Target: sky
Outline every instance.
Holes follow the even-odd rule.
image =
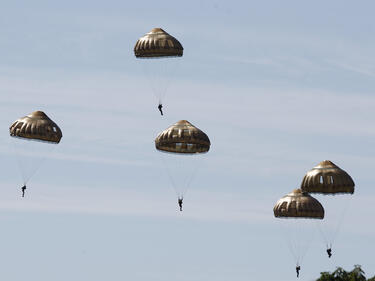
[[[0,249],[1,279],[9,281],[83,281],[87,280],[180,281],[283,281],[295,279],[295,263],[272,211],[277,200],[299,186],[304,174],[321,161],[329,159],[349,173],[357,184],[333,248],[333,258],[327,259],[324,244],[317,230],[301,265],[300,280],[316,280],[322,271],[333,271],[338,265],[350,270],[359,263],[369,277],[375,276],[374,243],[375,192],[373,188],[375,157],[374,147],[375,63],[373,52],[375,45],[373,13],[375,5],[372,1],[204,1],[95,1],[4,1],[0,13],[0,143]],[[202,159],[202,163],[185,196],[183,213],[178,212],[176,197],[162,161],[154,146],[154,140],[159,132],[181,119],[186,119],[208,134],[212,148]],[[16,119],[41,109],[62,128],[63,138],[49,154],[29,182],[25,199],[20,197],[22,181],[17,163],[23,156],[17,156],[9,136],[9,127]],[[135,41],[154,27],[161,27],[182,42],[184,52],[163,101],[165,115],[161,117],[148,79],[133,52]],[[325,209],[336,209],[336,198],[326,198]]]

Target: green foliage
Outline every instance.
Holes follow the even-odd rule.
[[[326,272],[321,272],[320,278],[316,280],[318,281],[375,281],[375,276],[369,279],[366,279],[365,274],[366,273],[362,270],[360,265],[355,265],[353,270],[350,272],[345,271],[343,268],[339,267],[333,272],[332,273]]]

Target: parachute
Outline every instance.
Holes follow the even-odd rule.
[[[308,194],[304,192],[300,189],[295,189],[290,193],[278,200],[274,207],[274,216],[277,218],[291,218],[324,219],[324,209],[320,202]]]
[[[200,165],[201,159],[200,155],[208,152],[211,144],[207,135],[189,122],[185,120],[181,120],[159,133],[155,140],[155,147],[161,154],[169,176],[170,180],[178,198],[183,198],[197,170]]]
[[[62,137],[62,133],[60,129],[44,112],[40,111],[36,111],[32,113],[15,121],[10,127],[10,136],[22,138],[32,140],[37,140],[55,143],[59,143]]]
[[[311,193],[316,193],[330,195],[341,194],[354,194],[354,182],[348,173],[347,173],[332,162],[327,160],[321,162],[311,170],[305,174],[301,184],[301,189],[306,192]]]
[[[177,39],[170,35],[161,28],[153,28],[151,31],[139,39],[136,43],[134,50],[135,56],[138,58],[177,57],[182,57],[183,53],[183,48],[181,44]]]
[[[350,197],[354,192],[354,182],[349,174],[330,161],[326,160],[321,162],[316,166],[305,174],[301,184],[301,189],[305,192],[320,195],[319,200],[324,201],[327,209],[326,218],[319,226],[320,231],[325,241],[327,249],[331,249],[344,218],[345,212],[348,206]],[[325,195],[333,195],[336,200],[327,199]]]
[[[155,140],[155,145],[157,150],[166,152],[179,153],[183,154],[187,153],[188,154],[205,153],[209,151],[210,147],[210,141],[207,135],[202,131],[193,125],[189,122],[185,120],[181,120],[160,133]]]
[[[303,259],[311,242],[313,233],[312,228],[313,224],[312,220],[322,220],[325,214],[324,209],[320,202],[300,189],[296,189],[278,200],[273,209],[275,217],[285,219],[280,222],[285,238],[289,248],[295,260],[297,266],[301,265]]]
[[[183,48],[180,42],[175,38],[160,28],[153,28],[150,32],[138,39],[134,48],[134,53],[136,58],[141,59],[144,70],[149,79],[154,94],[158,100],[159,104],[162,104],[164,98],[172,76],[175,72],[176,67],[179,60],[177,58],[183,57]]]
[[[53,146],[53,144],[58,144],[62,138],[62,134],[61,130],[56,123],[51,120],[43,111],[36,111],[15,121],[9,128],[12,139],[14,143],[16,153],[18,157],[18,162],[22,176],[24,185],[28,184],[27,183],[40,166],[46,156]]]

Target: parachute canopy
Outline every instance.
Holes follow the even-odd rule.
[[[134,53],[137,58],[146,58],[169,57],[181,57],[183,54],[183,48],[181,44],[177,39],[170,35],[161,28],[153,28],[151,31],[139,39],[138,40],[134,48]]]
[[[62,137],[62,133],[60,129],[44,112],[40,111],[36,111],[32,113],[15,121],[10,127],[10,136],[34,140],[47,141],[45,142],[59,143]]]
[[[305,175],[301,184],[301,188],[304,192],[313,193],[332,194],[343,193],[347,193],[354,194],[354,182],[348,173],[341,169],[332,162],[327,160],[321,162],[316,166],[308,172]]]
[[[204,153],[209,151],[210,147],[210,141],[207,135],[202,131],[193,125],[189,122],[185,120],[181,120],[160,133],[155,140],[155,145],[157,150],[167,152],[186,154]]]
[[[278,200],[273,209],[275,217],[280,218],[300,218],[323,219],[324,217],[324,209],[320,202],[308,194],[304,192],[300,189],[295,189],[290,193]]]

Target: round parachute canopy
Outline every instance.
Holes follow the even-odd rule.
[[[62,133],[60,129],[44,112],[40,111],[36,111],[32,113],[15,121],[10,127],[10,136],[34,140],[47,141],[45,142],[59,143],[62,137]]]
[[[193,125],[189,122],[185,120],[181,120],[160,133],[155,140],[155,145],[157,150],[165,152],[177,153],[186,154],[205,153],[209,151],[210,147],[210,141],[207,135],[202,131]]]
[[[181,44],[177,39],[170,35],[161,28],[153,28],[151,31],[139,39],[136,43],[134,50],[135,56],[138,58],[147,58],[170,57],[181,57],[183,54],[183,48]]]
[[[324,217],[324,209],[320,202],[308,194],[304,192],[300,189],[296,189],[290,193],[278,200],[273,209],[275,217],[280,218],[300,218],[323,219]]]
[[[355,184],[350,175],[330,161],[326,160],[321,162],[316,166],[308,172],[305,175],[301,184],[301,188],[304,192],[313,193],[329,194],[348,193],[353,194]]]

